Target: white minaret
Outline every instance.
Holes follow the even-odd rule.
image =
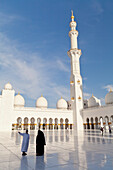
[[[71,40],[71,48],[68,52],[68,56],[70,57],[71,61],[71,72],[70,83],[71,99],[72,102],[70,103],[73,103],[73,118],[74,128],[77,130],[83,130],[83,118],[81,110],[83,109],[83,102],[82,85],[82,78],[80,74],[80,66],[79,59],[81,55],[81,51],[82,50],[78,49],[77,39],[78,35],[78,31],[76,29],[76,22],[74,21],[73,10],[72,13],[70,25],[71,29],[69,33],[69,36]]]

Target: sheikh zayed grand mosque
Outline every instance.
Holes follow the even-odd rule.
[[[27,129],[32,130],[36,130],[39,128],[49,130],[72,129],[74,128],[78,130],[89,129],[98,129],[102,126],[104,126],[106,130],[110,124],[111,128],[113,125],[113,91],[110,89],[108,93],[106,94],[105,99],[105,104],[106,105],[102,106],[100,100],[96,98],[93,94],[88,100],[83,99],[82,80],[80,73],[80,66],[79,59],[81,55],[81,51],[78,47],[77,39],[78,35],[78,31],[76,29],[76,22],[74,21],[73,10],[72,12],[71,21],[69,26],[70,26],[69,36],[71,41],[71,48],[67,53],[70,58],[71,62],[71,66],[70,87],[70,100],[68,101],[62,98],[58,100],[56,105],[56,109],[48,108],[48,103],[46,99],[42,96],[37,99],[36,103],[36,107],[25,107],[25,101],[22,95],[18,94],[15,97],[15,91],[10,83],[6,84],[0,96],[0,131],[21,130],[25,130]]]

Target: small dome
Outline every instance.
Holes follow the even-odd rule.
[[[38,98],[36,102],[36,107],[41,108],[47,108],[48,106],[47,100],[42,96]]]
[[[57,105],[57,109],[67,109],[67,102],[62,98],[58,100]]]
[[[9,83],[7,83],[4,88],[6,89],[4,90],[12,90],[12,85]]]
[[[100,100],[96,98],[96,97],[92,95],[92,96],[88,101],[88,107],[92,107],[101,106]]]
[[[14,106],[23,107],[24,107],[25,103],[25,101],[23,97],[19,94],[17,94],[14,98]]]
[[[108,104],[113,104],[113,91],[111,89],[110,92],[106,94],[105,99],[105,103]]]

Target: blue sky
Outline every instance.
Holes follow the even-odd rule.
[[[0,89],[2,90],[7,82],[10,82],[17,93],[20,92],[24,97],[26,101],[26,106],[35,106],[36,99],[42,95],[48,100],[49,107],[56,107],[57,100],[62,96],[65,100],[70,100],[70,59],[67,55],[67,51],[70,49],[70,40],[68,35],[69,29],[70,31],[69,25],[71,14],[71,9],[73,9],[78,32],[79,32],[78,43],[79,49],[82,49],[82,55],[80,59],[81,70],[81,74],[83,78],[83,86],[84,98],[89,98],[93,93],[96,97],[101,99],[101,100],[104,105],[104,98],[109,88],[113,88],[113,0],[84,0],[31,0],[6,0],[4,1],[0,0]]]

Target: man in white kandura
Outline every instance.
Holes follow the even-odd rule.
[[[26,130],[26,133],[17,132],[22,136],[23,136],[23,140],[21,150],[23,156],[27,155],[27,153],[26,153],[28,149],[29,143],[29,137],[28,130]]]

